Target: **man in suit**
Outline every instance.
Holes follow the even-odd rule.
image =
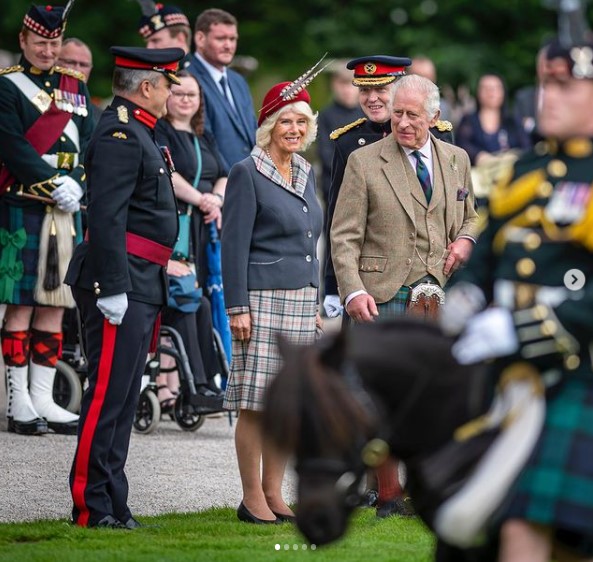
[[[469,258],[477,233],[477,221],[471,183],[469,158],[463,150],[435,138],[429,130],[439,118],[439,90],[430,80],[419,76],[411,75],[400,78],[393,87],[391,135],[352,152],[348,159],[331,226],[331,249],[339,294],[349,316],[356,322],[369,322],[378,317],[384,319],[405,313],[409,295],[413,288],[440,291],[452,273]],[[384,517],[396,513],[410,513],[401,499],[401,489],[396,478],[398,463],[389,461],[377,471],[379,484],[378,517]]]
[[[379,304],[383,318],[405,310],[402,306],[393,306],[395,300],[404,305],[411,286],[427,278],[442,287],[451,275],[469,258],[477,233],[477,220],[471,183],[469,159],[465,151],[435,138],[428,130],[439,117],[439,95],[437,86],[423,77],[411,75],[400,79],[393,88],[392,134],[382,140],[353,152],[348,161],[331,228],[332,254],[340,297],[355,322],[369,322],[380,315]],[[423,188],[418,176],[418,158],[429,176]]]
[[[179,83],[174,73],[184,53],[182,49],[153,49],[112,47],[116,66],[113,76],[114,100],[102,115],[91,140],[87,154],[88,192],[88,228],[85,241],[76,248],[66,276],[66,283],[70,284],[85,327],[89,385],[82,399],[77,447],[70,475],[70,483],[73,502],[72,518],[75,524],[84,527],[135,528],[140,525],[133,517],[127,504],[128,484],[124,470],[134,416],[139,397],[142,374],[150,344],[158,333],[158,315],[168,298],[168,281],[165,268],[178,234],[177,209],[171,179],[173,164],[167,149],[156,144],[154,134],[155,121],[165,114],[171,83]]]
[[[347,67],[355,72],[351,83],[359,89],[359,104],[365,116],[333,131],[330,136],[333,146],[333,154],[326,220],[326,254],[324,278],[325,297],[323,302],[326,313],[329,317],[338,316],[341,312],[336,279],[331,254],[330,228],[348,157],[354,150],[382,139],[391,133],[391,109],[392,89],[398,78],[406,73],[406,68],[412,63],[410,58],[382,55],[359,57],[348,62]],[[436,120],[430,132],[436,137],[447,142],[453,143],[452,126],[448,121]]]
[[[236,17],[220,9],[208,9],[201,13],[196,20],[194,39],[197,49],[188,70],[198,79],[204,95],[206,115],[205,129],[213,134],[217,142],[223,162],[228,170],[235,163],[247,157],[255,144],[255,134],[257,122],[253,107],[253,101],[246,81],[240,74],[228,68],[235,54],[238,37]]]

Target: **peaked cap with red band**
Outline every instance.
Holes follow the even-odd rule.
[[[405,75],[407,67],[411,66],[411,59],[406,57],[397,57],[381,55],[376,55],[372,56],[362,57],[351,60],[346,64],[347,68],[354,71],[353,85],[360,87],[384,86],[394,81],[399,76]]]
[[[185,55],[184,50],[177,48],[155,49],[150,49],[135,47],[126,47],[114,46],[109,49],[115,57],[115,66],[122,68],[154,71],[162,74],[170,81],[175,84],[181,84],[175,74],[178,68],[178,61],[182,59]]]
[[[155,33],[167,27],[182,25],[190,28],[190,23],[188,18],[178,7],[171,5],[165,5],[158,3],[154,5],[152,13],[145,13],[143,7],[143,15],[140,20],[138,26],[138,33],[146,40]],[[141,5],[145,3],[141,2]]]
[[[24,27],[42,37],[49,39],[54,39],[59,37],[64,33],[67,13],[64,7],[60,6],[55,7],[50,5],[44,6],[32,5],[24,17],[23,22]],[[68,8],[71,8],[71,3],[69,3]]]
[[[267,117],[275,113],[285,106],[295,103],[299,101],[303,101],[309,104],[311,100],[309,93],[306,89],[302,89],[289,99],[285,99],[282,94],[285,89],[293,83],[291,82],[282,82],[272,87],[264,97],[258,121],[258,126],[260,126]]]

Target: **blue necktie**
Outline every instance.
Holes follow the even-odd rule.
[[[227,80],[225,76],[223,75],[220,79],[219,83],[222,89],[223,95],[233,110],[235,109],[233,104],[228,94],[227,89]]]
[[[419,151],[415,151],[411,153],[416,158],[416,172],[417,176],[425,195],[427,202],[430,202],[432,194],[432,188],[429,171],[427,167],[423,161],[421,153]]]

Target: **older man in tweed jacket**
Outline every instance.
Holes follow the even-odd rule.
[[[470,173],[470,164],[466,151],[438,140],[430,134],[429,129],[439,117],[439,89],[427,79],[412,75],[401,78],[394,88],[391,136],[354,152],[349,158],[337,203],[331,230],[332,254],[340,296],[353,320],[357,322],[367,322],[377,316],[386,317],[403,312],[410,288],[419,282],[429,282],[444,286],[451,274],[469,258],[478,230]]]

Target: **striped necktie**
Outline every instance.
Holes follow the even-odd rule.
[[[432,188],[429,171],[422,158],[422,154],[418,151],[414,151],[412,154],[416,160],[416,173],[421,186],[424,192],[427,202],[429,203],[431,199],[432,193]]]

